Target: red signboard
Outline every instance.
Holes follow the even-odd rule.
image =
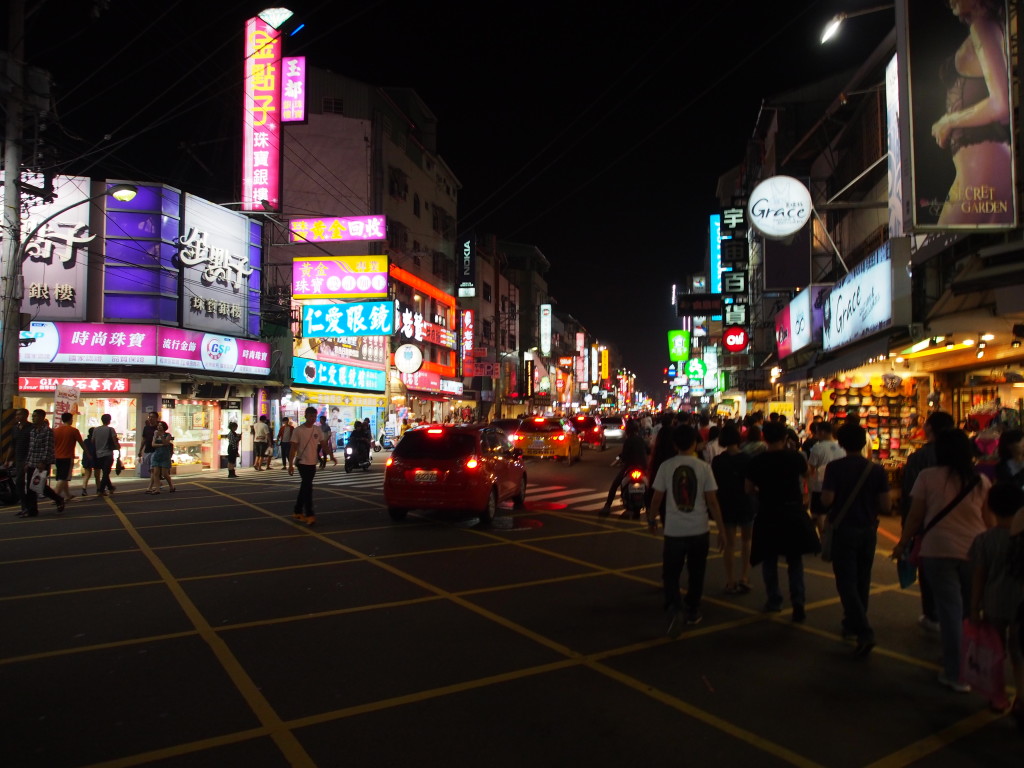
[[[76,387],[83,393],[124,393],[129,391],[130,383],[128,379],[121,378],[56,376],[54,377],[19,377],[19,384],[18,388],[20,392],[53,392],[58,384]]]
[[[749,342],[748,332],[743,328],[739,326],[732,326],[724,329],[722,339],[724,348],[731,353],[738,353],[743,351],[748,346]]]

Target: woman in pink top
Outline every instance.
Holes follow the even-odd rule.
[[[919,533],[966,488],[970,489],[962,499],[924,535],[921,551],[923,570],[934,591],[943,647],[943,671],[937,676],[941,684],[957,692],[968,692],[970,687],[960,681],[960,663],[963,622],[970,604],[972,568],[967,556],[975,537],[992,526],[993,520],[986,506],[990,480],[975,470],[969,437],[958,428],[938,434],[935,441],[937,466],[921,470],[911,491],[911,507],[900,539],[893,552],[894,558],[901,556],[913,537]]]

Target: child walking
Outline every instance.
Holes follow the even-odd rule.
[[[996,526],[974,538],[969,554],[973,567],[970,619],[974,624],[983,620],[994,626],[1001,636],[1011,661],[1014,684],[1017,693],[1012,712],[1020,725],[1024,726],[1024,659],[1021,646],[1021,626],[1017,620],[1019,607],[1024,599],[1024,583],[1014,578],[1010,566],[1012,546],[1011,526],[1014,516],[1024,505],[1024,492],[1018,484],[1011,482],[999,482],[989,490],[988,505],[996,518]],[[1004,689],[989,702],[993,711],[1004,712],[1011,708]]]

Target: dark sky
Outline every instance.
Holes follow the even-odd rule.
[[[307,56],[310,63],[374,84],[414,87],[438,117],[440,153],[461,181],[459,225],[538,245],[551,262],[550,289],[561,310],[571,312],[593,333],[618,345],[645,388],[660,387],[667,330],[678,325],[669,305],[670,285],[700,268],[717,177],[740,161],[763,99],[859,63],[894,24],[890,10],[848,21],[838,40],[825,47],[816,43],[821,27],[835,12],[879,5],[871,0],[824,0],[766,3],[743,0],[707,2],[430,2],[303,0],[288,5],[307,25],[286,43],[286,53]],[[28,2],[42,8],[29,17],[25,52],[30,63],[55,73],[58,114],[44,135],[70,172],[166,182],[217,201],[236,200],[243,22],[268,4],[213,0],[113,1],[94,19],[89,12],[92,2]]]

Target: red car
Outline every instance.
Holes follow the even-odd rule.
[[[580,436],[581,441],[592,448],[604,451],[607,447],[604,429],[600,418],[594,416],[582,415],[577,415],[572,420],[573,424]]]
[[[447,425],[407,431],[387,461],[383,489],[390,517],[394,520],[403,520],[410,509],[472,510],[486,524],[493,520],[500,502],[510,498],[518,508],[525,500],[527,478],[522,451],[514,447],[503,432],[490,426],[463,426]]]

